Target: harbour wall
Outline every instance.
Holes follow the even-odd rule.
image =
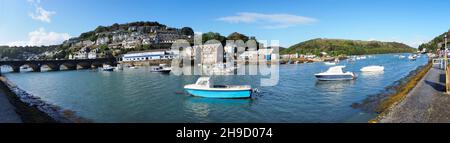
[[[87,123],[91,122],[90,120],[77,116],[74,111],[63,109],[61,107],[48,103],[44,101],[39,97],[33,95],[20,88],[12,82],[5,77],[0,75],[0,90],[5,91],[10,101],[16,108],[19,115],[25,123]]]

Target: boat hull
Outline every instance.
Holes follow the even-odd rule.
[[[347,80],[353,80],[355,77],[352,75],[315,75],[315,76],[318,80],[327,81],[332,81]]]
[[[378,68],[363,68],[359,71],[364,72],[380,72],[384,71],[384,68],[380,67],[376,67]]]
[[[251,90],[210,90],[192,89],[186,89],[187,92],[192,95],[195,96],[209,98],[250,98],[251,96]]]
[[[166,73],[170,73],[172,71],[170,70],[153,70],[150,72],[155,72]]]
[[[115,69],[111,68],[105,68],[101,70],[105,71],[113,71]]]

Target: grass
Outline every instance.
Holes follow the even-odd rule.
[[[428,72],[432,66],[432,62],[429,62],[425,67],[409,78],[407,82],[401,85],[397,92],[382,101],[381,101],[380,105],[374,110],[378,113],[380,113],[376,118],[369,121],[369,123],[375,123],[379,122],[380,118],[385,115],[387,114],[389,108],[393,107],[395,105],[403,100],[406,96]]]

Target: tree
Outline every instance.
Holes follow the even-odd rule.
[[[181,30],[181,34],[186,35],[194,35],[194,32],[192,28],[188,27],[183,27]]]
[[[225,43],[226,39],[227,38],[223,36],[218,33],[213,32],[210,32],[202,34],[202,41],[203,43],[209,40],[217,40],[221,42],[221,43]]]
[[[108,45],[104,44],[103,44],[101,45],[100,45],[99,49],[101,53],[108,51],[109,51],[109,49]]]
[[[241,34],[237,32],[234,32],[230,34],[227,38],[227,40],[243,40],[244,42],[250,40],[248,39],[250,38],[245,35]]]

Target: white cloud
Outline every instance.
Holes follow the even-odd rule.
[[[278,28],[285,28],[294,26],[298,25],[309,24],[313,23],[317,21],[316,19],[302,16],[287,14],[266,14],[258,13],[244,12],[240,12],[242,13],[237,13],[237,15],[218,18],[217,20],[235,24],[238,23],[255,23],[262,24],[264,29],[265,28],[273,29]]]
[[[30,17],[33,19],[45,22],[50,23],[51,21],[50,17],[56,13],[57,12],[52,11],[48,11],[43,8],[40,6],[36,6],[36,9],[34,13],[30,13]]]
[[[29,37],[28,41],[16,41],[8,43],[7,45],[12,46],[27,46],[25,45],[32,46],[51,45],[61,44],[64,40],[68,40],[70,38],[69,34],[65,33],[47,32],[44,28],[40,28],[36,30],[29,33],[28,36]]]
[[[39,0],[26,0],[35,7],[35,12],[29,14],[29,15],[32,19],[37,20],[44,22],[50,23],[51,21],[51,16],[57,13],[53,11],[49,11],[45,9],[40,5],[41,1]]]

